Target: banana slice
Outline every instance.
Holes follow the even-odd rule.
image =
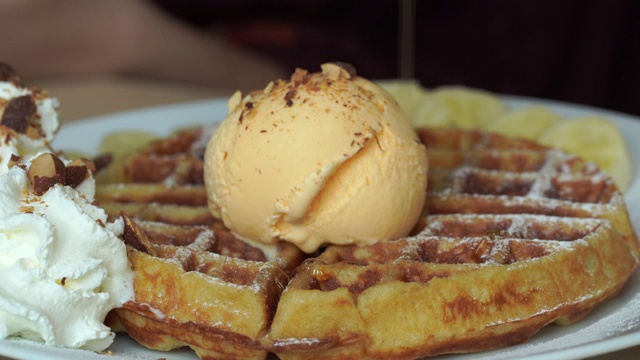
[[[617,126],[613,122],[600,117],[591,116],[579,118],[567,119],[549,128],[538,140],[542,144],[559,148],[582,157],[595,163],[603,170],[608,173],[620,189],[624,191],[630,185],[632,177],[632,167],[631,158],[624,139]]]
[[[439,127],[458,127],[468,129],[484,127],[487,123],[501,115],[504,111],[504,105],[497,96],[487,91],[460,86],[444,86],[435,89],[426,96],[423,102],[416,110],[414,117],[414,126]]]
[[[489,122],[484,129],[484,130],[501,134],[512,137],[519,137],[533,140],[537,140],[546,130],[560,121],[560,116],[549,109],[541,106],[532,105],[518,109],[508,111],[494,120]]]
[[[393,96],[399,104],[412,119],[414,115],[416,108],[422,101],[425,95],[425,89],[415,80],[384,80],[377,82],[379,85]]]
[[[110,133],[104,137],[100,145],[99,150],[100,153],[111,153],[115,158],[119,158],[126,154],[130,153],[139,148],[147,144],[158,137],[158,136],[149,132],[141,131],[119,131]]]

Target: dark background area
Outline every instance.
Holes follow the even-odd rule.
[[[640,0],[416,0],[415,7],[415,75],[422,85],[429,88],[447,84],[460,84],[506,94],[529,96],[580,103],[640,115]],[[341,60],[353,64],[361,75],[374,79],[394,78],[398,76],[398,57],[399,1],[390,0],[304,1],[213,1],[201,0],[181,1],[155,0],[163,9],[198,27],[220,31],[230,41],[268,55],[292,70],[296,67],[318,70],[321,62]]]

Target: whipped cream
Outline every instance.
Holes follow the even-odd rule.
[[[124,243],[117,237],[122,234],[124,225],[121,220],[109,223],[105,211],[93,205],[95,190],[95,182],[92,175],[76,188],[57,183],[41,196],[35,194],[28,177],[28,171],[32,160],[42,153],[52,152],[48,146],[59,126],[55,99],[43,98],[39,92],[35,102],[37,106],[36,122],[40,136],[21,134],[9,128],[0,126],[0,279],[0,338],[20,337],[41,341],[48,345],[100,351],[106,349],[116,336],[103,322],[109,311],[134,298],[132,274]],[[32,94],[32,90],[7,82],[0,82],[0,99],[10,100],[15,97]],[[72,161],[61,159],[67,165]]]

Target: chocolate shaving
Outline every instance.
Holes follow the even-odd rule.
[[[26,133],[32,120],[36,116],[37,107],[30,95],[25,95],[13,99],[10,101],[5,110],[0,121],[0,124],[13,129],[17,132],[22,134]]]

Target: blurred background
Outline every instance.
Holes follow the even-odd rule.
[[[501,93],[553,99],[597,106],[640,116],[640,2],[635,0],[423,0],[416,1],[380,0],[250,1],[166,0],[3,0],[0,4],[0,59],[10,64],[30,83],[45,86],[59,79],[79,79],[107,74],[122,78],[159,81],[206,90],[215,89],[223,94],[233,90],[262,88],[270,79],[289,76],[296,67],[317,71],[321,63],[336,60],[352,63],[361,75],[374,79],[387,79],[400,77],[400,29],[410,21],[414,24],[409,46],[413,68],[407,71],[427,88],[448,84],[466,85]],[[401,16],[403,8],[411,8],[411,17]]]

